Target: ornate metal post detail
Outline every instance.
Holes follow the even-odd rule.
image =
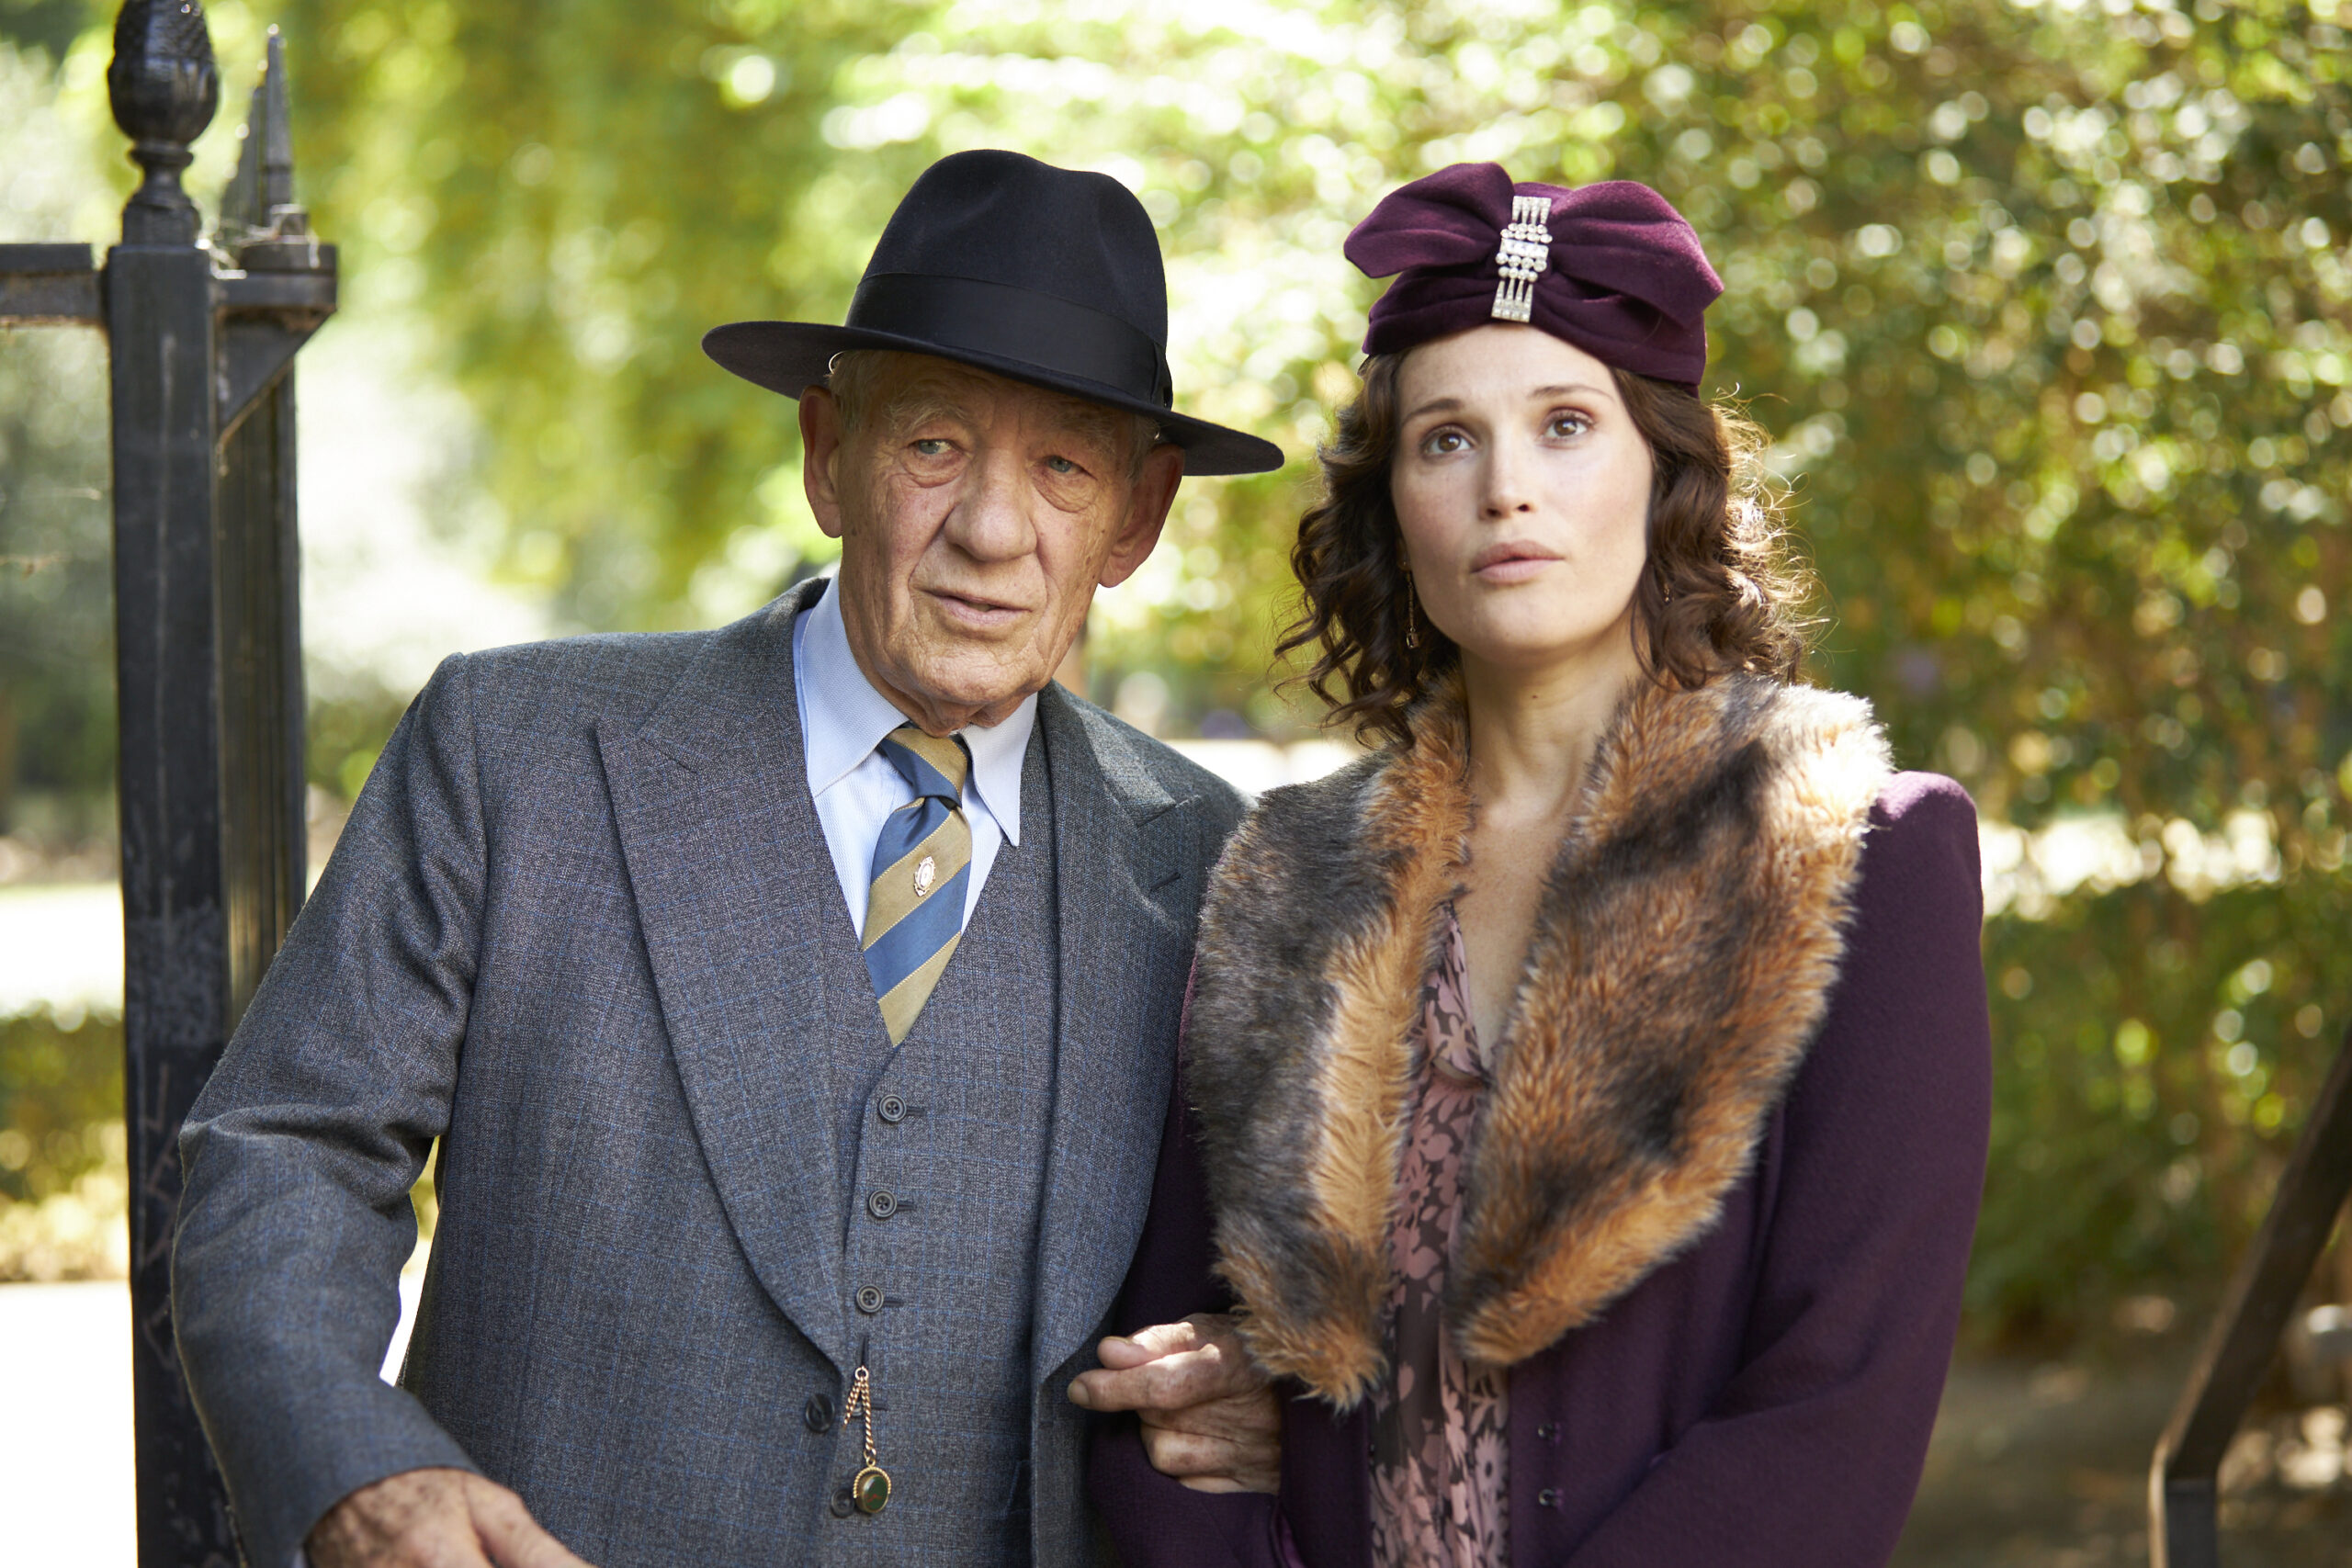
[[[178,1363],[169,1304],[169,1250],[181,1184],[175,1134],[226,1042],[228,1023],[215,597],[214,483],[219,431],[213,378],[217,343],[212,256],[198,243],[200,218],[178,177],[218,105],[218,77],[198,0],[129,0],[118,20],[108,81],[113,111],[147,177],[125,209],[123,243],[108,254],[104,296],[111,349],[122,880],[126,943],[126,1111],[130,1183],[130,1254],[140,1562],[144,1565],[235,1564],[238,1555],[223,1492]]]
[[[145,178],[125,210],[125,244],[193,245],[200,228],[200,216],[180,183],[180,172],[190,163],[190,144],[209,126],[218,107],[219,81],[207,27],[198,0],[129,0],[118,18],[107,81],[116,122],[134,140],[131,156],[145,172]]]
[[[254,91],[236,175],[224,197],[215,243],[243,275],[224,276],[219,419],[223,432],[217,522],[224,896],[229,1026],[233,1029],[300,906],[305,874],[304,710],[299,605],[300,554],[295,503],[294,355],[325,317],[315,291],[333,285],[334,253],[311,235],[307,212],[295,202],[283,41],[270,29],[264,78]]]

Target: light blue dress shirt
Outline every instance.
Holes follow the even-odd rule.
[[[797,696],[808,782],[854,929],[863,935],[875,849],[888,815],[914,798],[911,786],[875,748],[908,718],[868,682],[851,651],[835,588],[797,618],[793,631]],[[1020,845],[1020,791],[1024,754],[1036,715],[1034,694],[994,728],[967,727],[959,732],[973,759],[963,806],[973,836],[964,919],[967,925],[1001,844]]]

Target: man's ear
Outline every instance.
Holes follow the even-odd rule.
[[[838,402],[826,388],[812,386],[804,389],[798,400],[798,422],[804,447],[803,472],[804,491],[816,521],[826,536],[839,540],[842,533],[838,467],[845,444]]]
[[[1163,442],[1146,455],[1141,473],[1131,492],[1127,513],[1098,579],[1101,587],[1114,587],[1133,574],[1157,546],[1182,476],[1184,457],[1182,448]]]

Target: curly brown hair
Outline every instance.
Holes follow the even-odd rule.
[[[1744,414],[1673,385],[1612,367],[1615,388],[1653,456],[1647,564],[1634,592],[1634,643],[1643,669],[1651,678],[1690,689],[1736,670],[1793,679],[1807,654],[1811,624],[1804,614],[1817,583],[1781,525],[1779,492],[1760,461],[1767,438]],[[1408,592],[1389,476],[1398,432],[1397,383],[1404,353],[1370,356],[1362,367],[1363,393],[1339,412],[1333,439],[1317,451],[1323,472],[1323,496],[1302,515],[1291,558],[1303,595],[1302,612],[1277,645],[1280,655],[1312,645],[1317,655],[1303,680],[1330,708],[1326,723],[1351,722],[1365,740],[1402,742],[1408,738],[1407,710],[1432,682],[1454,669],[1460,652],[1425,616],[1418,648],[1405,643]]]

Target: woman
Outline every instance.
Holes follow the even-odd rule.
[[[1272,1496],[1193,1492],[1152,1471],[1134,1427],[1104,1425],[1091,1484],[1129,1563],[1838,1565],[1883,1563],[1910,1506],[1951,1349],[1984,1161],[1990,1081],[1973,809],[1950,780],[1896,773],[1863,702],[1791,683],[1802,657],[1795,571],[1759,495],[1740,486],[1753,427],[1701,401],[1705,307],[1722,289],[1688,224],[1645,186],[1521,186],[1486,164],[1453,166],[1392,193],[1349,239],[1350,259],[1396,282],[1372,311],[1362,398],[1343,412],[1295,551],[1317,683],[1379,746],[1330,779],[1268,794],[1227,849],[1203,911],[1182,1080],[1148,1227],[1116,1319],[1122,1332],[1231,1306],[1247,1348],[1283,1393],[1280,1491]]]

